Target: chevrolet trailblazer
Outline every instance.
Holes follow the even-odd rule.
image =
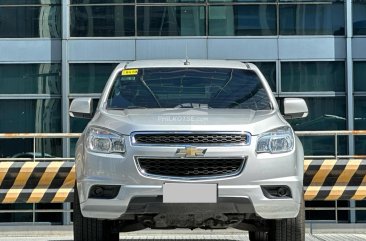
[[[92,118],[76,144],[76,179],[74,209],[74,237],[76,241],[115,241],[119,239],[119,232],[133,231],[146,228],[159,229],[184,228],[220,229],[230,227],[249,231],[250,241],[304,241],[303,160],[303,149],[301,143],[285,119],[306,117],[308,110],[304,99],[290,98],[284,99],[282,114],[265,78],[255,65],[236,61],[212,60],[149,60],[145,61],[124,62],[118,65],[109,78],[98,104],[94,111],[91,98],[77,98],[71,103],[70,112],[72,117]]]

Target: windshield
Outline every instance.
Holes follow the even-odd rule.
[[[255,72],[250,70],[223,68],[143,68],[141,69],[126,69],[119,73],[108,96],[107,109],[152,108],[230,108],[260,110],[268,110],[272,109],[270,100],[259,78]]]

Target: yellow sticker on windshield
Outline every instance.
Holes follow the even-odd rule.
[[[125,69],[122,71],[122,75],[124,76],[133,75],[137,75],[138,73],[138,69]]]

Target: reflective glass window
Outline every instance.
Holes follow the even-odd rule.
[[[0,213],[0,223],[20,222],[21,223],[28,222],[32,222],[33,216],[29,211],[33,209],[33,205],[29,203],[16,203],[14,204],[1,204],[0,206],[0,210],[2,211],[15,210],[19,211],[23,210],[26,212],[22,213],[13,213],[15,212],[7,213]]]
[[[347,126],[346,113],[346,97],[308,97],[304,99],[307,104],[309,111],[308,117],[301,119],[297,119],[289,120],[295,130],[311,131],[312,130],[345,130]]]
[[[44,100],[0,100],[0,113],[7,113],[0,116],[0,133],[61,133],[61,103],[60,99],[46,99]],[[0,156],[5,157],[10,157],[22,153],[33,152],[33,139],[0,139]],[[62,156],[62,147],[60,139],[36,139],[36,152],[53,156]]]
[[[272,91],[275,92],[276,92],[276,63],[274,62],[254,62],[254,63],[260,70],[265,77],[270,86]]]
[[[356,61],[353,63],[354,71],[354,91],[366,91],[366,61]]]
[[[276,12],[276,5],[271,5],[264,4],[260,5],[245,5],[223,6],[209,6],[209,35],[214,36],[238,36],[255,35],[259,36],[266,35],[277,35]]]
[[[27,6],[0,6],[0,38],[61,38],[61,6],[55,5]]]
[[[356,222],[359,223],[366,223],[366,211],[364,210],[360,211],[356,211]],[[366,201],[364,200],[362,201],[356,201],[356,207],[358,207],[365,208],[366,206]]]
[[[86,126],[90,120],[89,119],[75,118],[70,118],[70,127],[71,133],[82,133],[84,130]]]
[[[281,62],[281,87],[283,92],[295,92],[328,91],[342,92],[345,91],[345,63],[342,61],[335,61],[331,62]]]
[[[344,130],[347,128],[346,109],[346,97],[307,97],[309,98],[304,98],[308,106],[309,112],[308,117],[301,119],[288,120],[288,121],[296,131],[305,131],[328,130]],[[335,149],[335,142],[334,137],[320,136],[322,137],[302,137],[300,138],[304,147],[304,151],[306,155],[334,155]],[[347,139],[344,137],[338,137],[338,154],[345,154],[347,151]]]
[[[0,94],[61,94],[61,64],[0,64]]]
[[[57,133],[61,132],[61,101],[58,99],[47,99],[43,100],[0,100],[0,113],[6,113],[6,115],[0,115],[0,133],[13,132],[28,132],[32,133],[36,132],[41,133]]]
[[[33,5],[56,4],[61,4],[61,1],[63,0],[1,0],[0,3],[0,5],[28,5],[26,4]]]
[[[366,96],[355,96],[354,99],[354,128],[358,130],[366,130]]]
[[[90,120],[90,119],[71,118],[70,119],[70,127],[71,133],[82,133],[86,126]],[[76,144],[78,140],[77,138],[73,138],[71,139],[70,140],[70,156],[75,158]]]
[[[228,3],[232,2],[237,3],[250,3],[267,2],[275,2],[278,0],[208,0],[209,2],[214,3]]]
[[[307,2],[316,3],[327,3],[340,2],[344,2],[344,0],[276,0],[281,3],[287,3],[285,2],[292,3],[290,2],[295,3],[293,2],[300,3],[309,3]]]
[[[345,208],[349,207],[349,201],[345,200],[340,200],[342,201],[309,201],[305,202],[305,207],[308,208],[317,208],[322,209],[320,208],[328,209],[328,210],[306,210],[306,220],[318,220],[319,222],[327,220],[333,220],[333,221],[337,220],[337,222],[342,223],[348,223],[350,218],[349,211],[345,210],[341,210],[335,211],[336,207],[341,208]],[[329,210],[330,209],[328,208],[333,208],[333,210]],[[337,218],[336,216],[337,213]]]
[[[207,0],[137,0],[138,3],[202,3],[206,1]]]
[[[134,6],[130,5],[114,5],[110,6],[100,5],[91,6],[87,5],[82,5],[78,6],[70,6],[70,33],[71,37],[116,37],[133,36],[135,35]]]
[[[70,64],[70,93],[101,93],[109,77],[114,69],[118,65],[115,63],[84,63],[80,64]]]
[[[134,0],[70,0],[70,4],[112,4],[129,3],[133,3],[136,1]]]
[[[6,211],[9,213],[0,213],[0,223],[6,223],[15,222],[24,223],[29,222],[29,223],[33,222],[33,213],[29,212],[33,209],[33,204],[28,203],[18,203],[14,204],[0,204],[0,211]],[[34,217],[36,222],[50,222],[53,224],[62,224],[62,212],[51,213],[47,213],[39,212],[41,213],[36,213]],[[53,210],[62,210],[62,203],[54,203],[50,204],[44,203],[35,205],[36,210],[52,209]],[[17,212],[8,212],[11,210],[17,210]],[[22,210],[25,213],[21,213]]]
[[[345,35],[344,3],[330,3],[328,4],[284,4],[280,5],[280,35]]]
[[[64,215],[60,212],[56,212],[52,213],[48,212],[46,213],[40,212],[35,214],[35,221],[38,222],[50,222],[53,224],[58,224],[62,225],[62,215]],[[36,209],[39,210],[62,210],[63,208],[63,204],[61,203],[40,203],[36,204]]]
[[[358,97],[354,97],[354,128],[357,130],[366,130],[366,96],[356,96]],[[355,153],[361,155],[366,155],[366,136],[355,136]]]
[[[366,2],[360,2],[354,2],[353,5],[353,34],[356,35],[366,35]]]
[[[201,36],[205,35],[205,8],[198,6],[142,6],[137,8],[137,21],[138,35],[141,36]]]

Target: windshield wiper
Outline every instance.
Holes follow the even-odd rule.
[[[158,99],[154,93],[151,89],[146,83],[143,79],[143,75],[142,74],[140,78],[138,78],[141,83],[142,83],[152,96],[160,108],[161,108],[161,105]]]
[[[143,106],[129,106],[124,109],[147,109],[147,107]]]
[[[110,107],[106,109],[111,110],[117,110],[132,109],[147,109],[147,107],[141,106],[128,106],[126,107]]]

